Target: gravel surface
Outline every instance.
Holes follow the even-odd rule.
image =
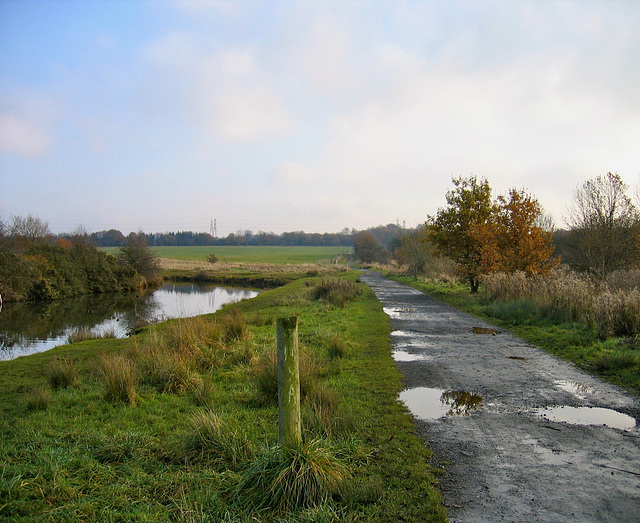
[[[440,489],[451,522],[507,521],[528,522],[603,521],[640,522],[640,432],[636,424],[640,416],[640,400],[559,360],[506,331],[491,334],[492,326],[470,315],[448,306],[417,290],[384,278],[377,273],[367,272],[360,279],[373,289],[391,319],[393,352],[406,388],[401,397],[416,418],[417,430],[434,452],[433,465],[444,468]]]

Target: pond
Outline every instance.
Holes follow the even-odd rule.
[[[125,337],[135,328],[147,322],[212,313],[229,303],[255,297],[259,292],[244,289],[220,287],[202,284],[178,284],[170,283],[155,291],[143,295],[114,293],[80,296],[72,299],[47,302],[32,302],[4,303],[0,312],[0,360],[9,360],[21,356],[42,352],[66,343],[70,334],[79,331],[89,330],[97,334],[112,332],[118,337]]]

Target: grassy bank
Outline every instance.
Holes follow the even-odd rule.
[[[350,273],[340,279],[304,278],[208,316],[156,325],[129,339],[91,340],[0,364],[0,391],[1,419],[0,518],[24,520],[249,521],[253,517],[265,521],[443,521],[445,517],[423,442],[413,434],[413,421],[396,399],[403,385],[389,352],[389,321],[371,291]],[[331,480],[321,484],[316,498],[304,498],[299,507],[276,503],[276,492],[257,496],[250,489],[257,469],[266,478],[274,468],[272,447],[277,441],[277,408],[274,395],[275,318],[298,314],[302,357],[304,461],[330,473]],[[291,480],[292,492],[312,492]]]
[[[468,287],[454,283],[444,283],[429,279],[417,280],[408,276],[390,275],[393,279],[420,289],[444,302],[483,318],[489,322],[507,329],[548,352],[573,363],[584,370],[622,387],[634,394],[640,394],[640,338],[632,333],[624,335],[606,335],[610,324],[618,324],[606,317],[615,309],[611,306],[607,308],[607,313],[586,312],[590,306],[581,311],[581,301],[592,303],[602,301],[587,295],[594,290],[585,291],[579,282],[559,280],[558,293],[550,299],[546,295],[544,300],[535,296],[528,298],[513,295],[498,297],[494,291],[495,282],[488,292],[483,286],[477,294],[470,293]],[[625,322],[626,328],[634,328],[634,322],[640,321],[640,315],[636,313]],[[607,298],[610,290],[601,290],[601,297]],[[623,295],[633,297],[632,291],[618,291]],[[630,314],[626,310],[620,314],[624,318]],[[537,296],[542,295],[542,289],[537,289]]]

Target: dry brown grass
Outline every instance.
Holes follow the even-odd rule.
[[[640,270],[620,271],[614,273],[605,281],[598,281],[586,274],[572,271],[565,268],[558,268],[547,276],[538,276],[528,277],[523,273],[496,273],[484,276],[485,296],[492,301],[506,301],[529,300],[545,315],[565,321],[579,321],[595,326],[602,339],[612,336],[637,336],[640,332]]]
[[[263,273],[275,274],[279,273],[286,274],[301,274],[314,273],[320,275],[324,275],[333,273],[343,270],[343,266],[329,266],[314,264],[272,264],[239,262],[233,263],[221,262],[211,263],[206,261],[194,260],[179,260],[167,258],[159,258],[160,267],[164,270],[205,271],[209,271],[213,273],[222,273],[245,272],[260,274]]]

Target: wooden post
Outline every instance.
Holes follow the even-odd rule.
[[[279,445],[283,446],[300,444],[302,440],[301,429],[300,396],[299,361],[298,336],[298,317],[289,317],[277,319],[277,358],[278,380],[279,428]]]

